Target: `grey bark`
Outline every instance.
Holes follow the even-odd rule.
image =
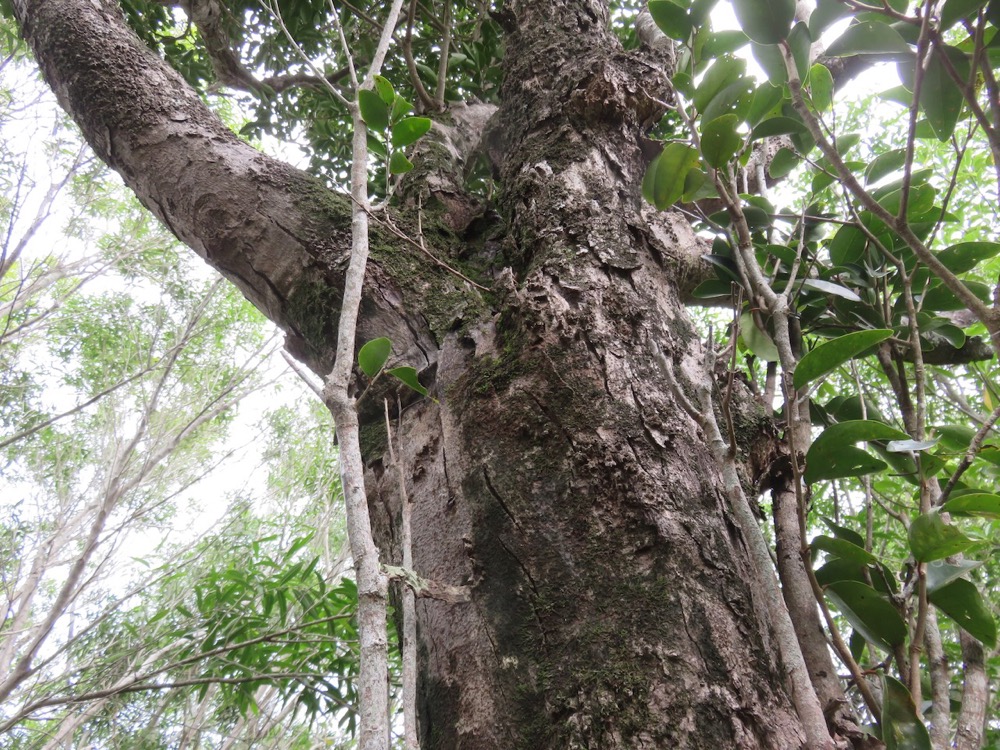
[[[680,408],[651,355],[656,348],[678,363],[696,338],[680,302],[679,278],[696,240],[677,216],[651,223],[638,191],[645,162],[641,134],[659,116],[665,81],[635,54],[623,52],[609,31],[606,5],[585,0],[507,1],[506,77],[488,145],[499,179],[498,216],[464,243],[438,232],[433,252],[459,257],[493,284],[484,296],[376,227],[359,327],[359,341],[386,334],[404,362],[416,366],[441,403],[411,402],[401,413],[401,454],[413,504],[413,565],[418,575],[445,584],[469,584],[473,594],[468,604],[417,601],[421,740],[424,748],[796,748],[804,742],[773,642],[767,602],[698,425]],[[349,204],[307,176],[250,149],[216,121],[181,80],[129,34],[114,7],[99,0],[15,0],[16,13],[50,84],[101,157],[118,170],[148,208],[289,333],[289,348],[321,374],[329,370],[349,234]],[[379,401],[360,414],[374,523],[388,559],[397,559],[395,484],[386,467]]]

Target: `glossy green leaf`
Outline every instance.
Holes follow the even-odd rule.
[[[392,131],[391,140],[393,147],[397,148],[409,146],[429,131],[431,127],[431,119],[424,117],[408,117],[401,120],[392,126]]]
[[[416,369],[409,366],[402,366],[388,370],[387,373],[395,377],[404,383],[413,390],[424,396],[428,396],[429,392],[419,381]]]
[[[937,607],[960,626],[990,649],[995,648],[997,641],[997,627],[993,616],[975,584],[965,579],[958,579],[928,593],[928,599]]]
[[[660,210],[665,210],[671,206],[683,195],[687,174],[698,162],[698,151],[688,145],[677,141],[668,144],[657,158],[650,164],[643,182],[643,196]]]
[[[669,0],[650,0],[648,4],[649,11],[660,30],[668,37],[682,42],[687,40],[690,36],[693,28],[691,18],[688,14],[687,9]]]
[[[768,361],[778,361],[778,350],[769,335],[757,327],[750,312],[746,311],[740,317],[740,334],[748,349],[761,360]]]
[[[924,562],[941,559],[962,552],[973,544],[972,540],[965,536],[957,527],[945,523],[937,510],[919,516],[912,521],[908,533],[909,545],[914,558],[919,562]]]
[[[384,337],[379,337],[368,342],[359,350],[358,357],[358,362],[362,371],[370,378],[374,377],[382,368],[387,360],[391,352],[391,343],[389,339]]]
[[[995,519],[1000,519],[1000,495],[988,493],[970,493],[951,498],[942,506],[942,510],[946,511],[954,515],[973,516]]]
[[[847,560],[860,565],[873,564],[877,562],[877,558],[863,548],[845,539],[836,538],[820,534],[809,543],[812,548],[823,551],[836,558]]]
[[[1000,254],[1000,242],[976,241],[974,242],[965,242],[953,245],[938,253],[937,257],[949,270],[956,274],[961,274],[971,270],[984,261]]]
[[[906,434],[884,423],[872,420],[852,420],[835,424],[826,428],[809,448],[806,459],[805,481],[809,483],[830,479],[858,476],[882,470],[887,464],[854,445],[858,442],[880,440],[905,439]]]
[[[389,126],[389,109],[376,92],[368,89],[358,90],[358,103],[363,121],[374,131],[383,131]]]
[[[885,23],[873,21],[867,21],[850,25],[847,30],[828,47],[825,54],[830,57],[841,57],[862,54],[873,54],[885,57],[904,57],[912,55],[911,48],[894,28]]]
[[[795,0],[733,0],[732,6],[741,27],[749,38],[761,44],[776,44],[786,38],[790,31],[795,11]]]
[[[845,618],[858,631],[871,643],[889,651],[905,642],[907,628],[898,612],[888,600],[868,585],[854,581],[841,581],[830,584],[824,592]]]
[[[894,332],[890,329],[876,329],[850,333],[822,344],[804,355],[796,367],[793,378],[794,387],[798,389],[812,381],[829,373],[842,364],[854,358],[866,350],[890,337]]]
[[[830,445],[819,451],[810,450],[806,470],[803,476],[805,482],[811,484],[825,480],[861,476],[881,471],[887,467],[886,463],[863,450],[852,445]]]
[[[882,705],[881,728],[882,740],[887,750],[932,750],[928,732],[918,715],[914,702],[906,686],[891,676],[882,674]]]
[[[954,565],[942,560],[938,560],[926,563],[926,582],[928,593],[943,587],[960,578],[964,577],[966,573],[981,566],[983,562],[963,560]]]
[[[401,151],[395,151],[390,158],[389,170],[392,175],[402,174],[408,172],[413,169],[414,165],[406,157]]]
[[[700,143],[702,156],[709,165],[718,169],[722,167],[732,159],[743,144],[743,139],[737,131],[739,120],[735,114],[728,114],[715,119],[704,125]]]
[[[395,100],[396,95],[393,86],[389,80],[382,76],[376,75],[374,79],[375,90],[384,104],[388,107],[392,105]]]

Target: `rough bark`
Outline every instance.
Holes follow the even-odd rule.
[[[424,748],[796,748],[804,743],[773,644],[765,598],[698,425],[680,408],[651,354],[660,350],[691,378],[701,377],[697,341],[680,303],[678,272],[696,241],[681,220],[657,218],[655,227],[640,199],[643,130],[661,115],[662,74],[620,48],[608,29],[607,6],[585,0],[523,0],[506,2],[507,71],[489,146],[501,185],[496,214],[474,223],[441,219],[439,229],[424,227],[431,247],[479,269],[494,287],[486,296],[433,265],[389,232],[375,233],[359,339],[388,335],[402,358],[419,369],[441,403],[417,401],[402,410],[400,455],[413,505],[413,556],[416,573],[444,584],[471,584],[469,604],[418,601],[420,720]],[[130,35],[112,5],[96,0],[15,0],[16,12],[50,83],[96,150],[176,234],[237,284],[249,299],[289,332],[290,348],[320,372],[328,371],[347,248],[349,205],[307,176],[252,150],[219,124],[177,77]],[[386,447],[379,401],[361,414],[375,523],[389,558],[395,560],[398,505],[382,456]]]

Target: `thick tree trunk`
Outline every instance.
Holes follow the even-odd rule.
[[[687,378],[703,377],[697,340],[680,303],[677,275],[696,240],[680,219],[653,216],[638,196],[644,163],[638,139],[661,112],[663,73],[620,49],[609,31],[606,4],[584,0],[507,0],[506,76],[490,145],[501,185],[498,220],[456,250],[493,278],[493,292],[485,296],[426,262],[390,234],[375,237],[360,339],[385,334],[433,387],[440,404],[420,400],[403,409],[400,437],[413,509],[414,567],[423,577],[472,587],[471,603],[418,602],[421,730],[424,748],[797,748],[803,732],[788,698],[757,576],[723,493],[703,435],[677,402],[652,355],[661,350]],[[117,169],[148,207],[285,329],[297,354],[325,373],[329,362],[346,247],[348,204],[302,174],[252,151],[216,122],[181,81],[127,33],[115,9],[99,0],[15,0],[16,11],[48,79],[101,157]],[[384,431],[377,403],[363,417],[373,512],[391,560],[399,503],[383,461]],[[455,238],[442,229],[434,250],[446,255]]]

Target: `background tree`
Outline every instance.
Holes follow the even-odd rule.
[[[116,7],[65,0],[15,0],[14,11],[48,80],[101,159],[115,167],[148,208],[287,332],[287,347],[323,376],[334,367],[334,331],[356,333],[340,316],[353,225],[371,222],[371,255],[357,329],[359,342],[386,337],[438,400],[402,398],[395,415],[414,518],[414,570],[427,580],[471,588],[469,603],[424,600],[417,606],[421,734],[426,747],[862,746],[873,730],[887,746],[980,746],[985,742],[995,630],[986,565],[999,498],[991,490],[990,433],[997,416],[987,362],[1000,319],[977,275],[991,279],[1000,245],[965,228],[963,164],[997,165],[996,2],[889,3],[822,2],[807,20],[791,2],[734,2],[742,30],[713,33],[706,20],[714,2],[651,2],[651,23],[638,23],[633,3],[510,0],[494,10],[474,3],[409,3],[383,71],[391,92],[413,90],[420,109],[440,121],[411,154],[390,129],[393,109],[374,79],[357,78],[348,58],[378,64],[384,20],[369,4],[184,4],[188,27],[160,6],[126,5],[127,29]],[[331,400],[344,430],[357,395],[369,502],[384,560],[398,562],[400,499],[388,461],[380,398],[388,384],[363,364],[350,394]],[[895,61],[903,86],[889,95],[907,108],[900,142],[863,141],[840,129],[837,84],[878,59]],[[191,86],[245,91],[256,129],[304,136],[313,155],[313,177],[254,151],[213,118]],[[733,324],[721,347],[702,344],[682,306],[692,298],[730,305]],[[803,193],[778,210],[766,191],[800,161],[812,170]],[[752,502],[762,488],[770,492],[779,589]],[[392,199],[374,209],[356,175],[367,147],[377,156],[371,189]],[[755,81],[732,53],[749,43],[768,80]],[[348,122],[356,131],[350,201],[335,187],[349,180]],[[814,64],[823,32],[843,18],[825,52],[827,64]],[[951,144],[949,157],[917,148],[928,137]],[[338,356],[342,376],[355,349]],[[753,355],[739,378],[740,351]],[[962,685],[955,713],[949,691]]]
[[[0,745],[14,748],[105,747],[288,746],[346,742],[354,721],[352,676],[357,670],[354,585],[343,580],[341,502],[328,419],[319,415],[320,402],[293,382],[282,393],[274,381],[286,368],[277,356],[267,321],[219,279],[180,253],[176,243],[87,152],[6,39],[0,115],[3,249],[0,282],[0,445],[4,458],[0,489],[3,619],[0,628]]]

